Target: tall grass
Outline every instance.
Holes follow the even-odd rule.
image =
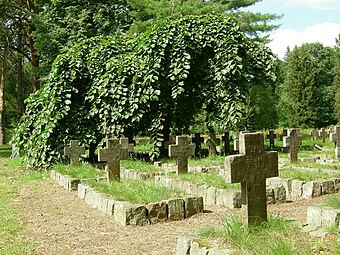
[[[121,168],[124,169],[131,169],[135,170],[139,172],[157,173],[163,170],[159,167],[155,166],[151,163],[140,160],[123,160],[125,161],[121,161]]]
[[[339,174],[335,174],[323,171],[322,170],[314,171],[291,169],[281,169],[279,172],[279,176],[282,177],[286,178],[290,178],[303,181],[311,181],[321,179],[328,179],[334,177],[338,177],[340,176]]]
[[[334,207],[332,208],[340,209],[340,197],[336,195],[331,196],[327,197],[324,201],[324,205]]]
[[[54,170],[62,174],[67,175],[73,178],[85,179],[86,178],[95,178],[98,176],[103,176],[104,172],[97,169],[91,165],[87,163],[81,163],[83,164],[75,165],[71,165],[57,164],[54,166]]]

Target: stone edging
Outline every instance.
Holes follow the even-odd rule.
[[[215,247],[206,247],[200,243],[198,238],[194,235],[181,235],[177,240],[177,242],[176,255],[202,255],[200,254],[209,255],[224,255],[233,254],[234,251],[230,249],[223,249]]]
[[[340,230],[340,209],[336,209],[331,207],[313,206],[309,206],[307,210],[307,223],[314,226],[326,228],[324,227],[335,227]]]

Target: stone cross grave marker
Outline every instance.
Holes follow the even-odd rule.
[[[70,164],[72,165],[79,164],[79,159],[85,152],[85,147],[83,146],[79,146],[79,141],[77,140],[71,140],[70,142],[70,146],[64,148],[64,155],[70,158]]]
[[[326,132],[325,128],[321,128],[321,130],[319,132],[319,137],[321,137],[322,143],[325,143],[326,136]]]
[[[340,126],[336,126],[334,129],[335,131],[334,135],[335,149],[335,154],[336,158],[339,158],[340,156]]]
[[[201,143],[205,142],[204,141],[204,138],[200,136],[200,133],[195,133],[195,135],[192,139],[192,143],[196,144],[195,145],[195,156],[198,157],[200,153],[201,147]]]
[[[258,225],[267,220],[267,207],[266,184],[266,178],[278,176],[278,153],[273,151],[269,152],[264,152],[264,143],[263,134],[258,132],[256,133],[244,133],[246,132],[240,134],[239,140],[240,154],[228,156],[225,159],[225,171],[226,179],[231,183],[236,183],[241,182],[241,189],[242,203],[247,205],[248,218],[247,219],[248,225]]]
[[[283,129],[282,134],[280,136],[280,141],[283,141],[283,137],[287,136],[287,129]]]
[[[217,154],[217,146],[221,145],[220,144],[220,139],[218,138],[216,138],[216,134],[214,133],[210,133],[209,136],[209,138],[205,140],[206,147],[207,145],[209,149],[209,156],[216,156]]]
[[[318,139],[319,135],[317,129],[313,128],[315,129],[313,129],[308,133],[311,135],[311,139],[312,141],[316,141]]]
[[[224,155],[229,155],[230,153],[230,136],[229,132],[225,132],[223,136],[222,135],[222,140],[224,143]]]
[[[275,139],[277,136],[274,132],[273,130],[270,130],[268,135],[266,137],[268,140],[269,138],[270,150],[273,150],[274,146],[274,143]]]
[[[109,181],[114,180],[120,180],[120,160],[124,160],[129,158],[129,157],[128,147],[124,147],[127,145],[126,144],[123,145],[120,139],[116,138],[106,139],[106,148],[98,150],[98,161],[101,162],[107,162],[105,168],[107,176],[107,180]],[[124,142],[125,144],[124,139],[123,138],[123,144]]]
[[[283,147],[289,147],[289,152],[288,157],[291,162],[296,162],[298,159],[298,148],[301,143],[301,136],[299,135],[299,131],[296,129],[292,129],[288,131],[288,136],[284,137],[283,140]]]
[[[124,137],[122,137],[121,139],[120,137],[120,142],[122,147],[127,148],[128,148],[128,152],[131,153],[129,152],[134,152],[134,143],[129,143],[129,139]]]
[[[188,171],[188,157],[190,156],[194,156],[195,154],[195,145],[193,144],[189,144],[189,137],[185,136],[176,136],[176,145],[169,145],[169,157],[176,157],[177,159],[177,174],[181,174],[189,172]]]

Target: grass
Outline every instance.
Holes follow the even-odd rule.
[[[89,164],[83,163],[84,164],[74,165],[69,165],[57,164],[54,166],[54,170],[61,174],[71,176],[69,177],[81,179],[90,178],[95,178],[98,176],[103,176],[104,173],[96,168]]]
[[[322,171],[323,170],[313,171],[304,170],[290,169],[281,169],[278,176],[286,178],[290,178],[303,181],[311,181],[321,179],[326,179],[338,176],[334,174]]]
[[[340,165],[330,164],[320,164],[315,162],[300,161],[296,162],[290,163],[290,165],[300,167],[312,168],[327,169],[336,170],[340,170]]]
[[[328,206],[332,207],[336,209],[340,209],[340,197],[338,197],[335,195],[327,197],[324,201],[324,205],[327,206]]]
[[[199,160],[191,158],[189,158],[188,163],[189,166],[217,166],[224,165],[224,162],[225,156],[208,156],[210,157],[203,158]]]
[[[109,182],[101,182],[89,181],[88,184],[92,187],[96,188],[100,192],[111,195],[116,199],[120,201],[128,201],[134,203],[138,203],[145,204],[153,202],[159,202],[165,199],[171,198],[178,197],[183,194],[180,192],[157,186],[153,181],[146,180],[122,180],[119,182],[115,181]]]
[[[240,189],[240,185],[239,183],[231,184],[226,182],[223,177],[219,176],[215,174],[207,173],[203,173],[189,172],[189,173],[178,175],[174,174],[170,174],[168,175],[172,177],[171,178],[183,181],[188,181],[192,183],[201,184],[205,184],[216,188],[232,190],[230,189]]]
[[[226,218],[218,225],[205,228],[198,231],[199,238],[222,238],[228,247],[237,250],[234,254],[242,254],[265,255],[269,254],[282,255],[288,255],[292,254],[297,255],[315,254],[314,250],[323,250],[327,249],[331,252],[326,254],[339,254],[339,244],[335,241],[328,243],[318,242],[310,240],[307,233],[301,233],[298,224],[292,221],[276,216],[269,215],[268,222],[256,227],[246,227],[242,222],[241,218],[233,216]]]
[[[139,172],[156,173],[157,173],[163,170],[159,167],[152,165],[152,163],[147,162],[140,160],[124,160],[120,162],[121,166],[121,169],[131,169],[135,170]]]

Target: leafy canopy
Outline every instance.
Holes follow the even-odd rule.
[[[236,126],[243,114],[243,103],[249,87],[275,78],[273,56],[269,50],[246,37],[233,20],[224,15],[207,15],[203,16],[187,16],[180,19],[160,21],[140,36],[95,37],[76,45],[66,53],[58,57],[53,65],[47,85],[27,100],[27,110],[20,123],[13,140],[26,154],[27,159],[33,166],[46,167],[62,157],[63,146],[71,139],[78,139],[84,144],[99,144],[104,137],[137,135],[140,131],[149,131],[155,142],[155,155],[157,156],[164,140],[171,127],[184,131],[192,124],[194,117],[204,109],[207,113],[206,120],[207,124],[218,123],[221,127],[228,128]]]

